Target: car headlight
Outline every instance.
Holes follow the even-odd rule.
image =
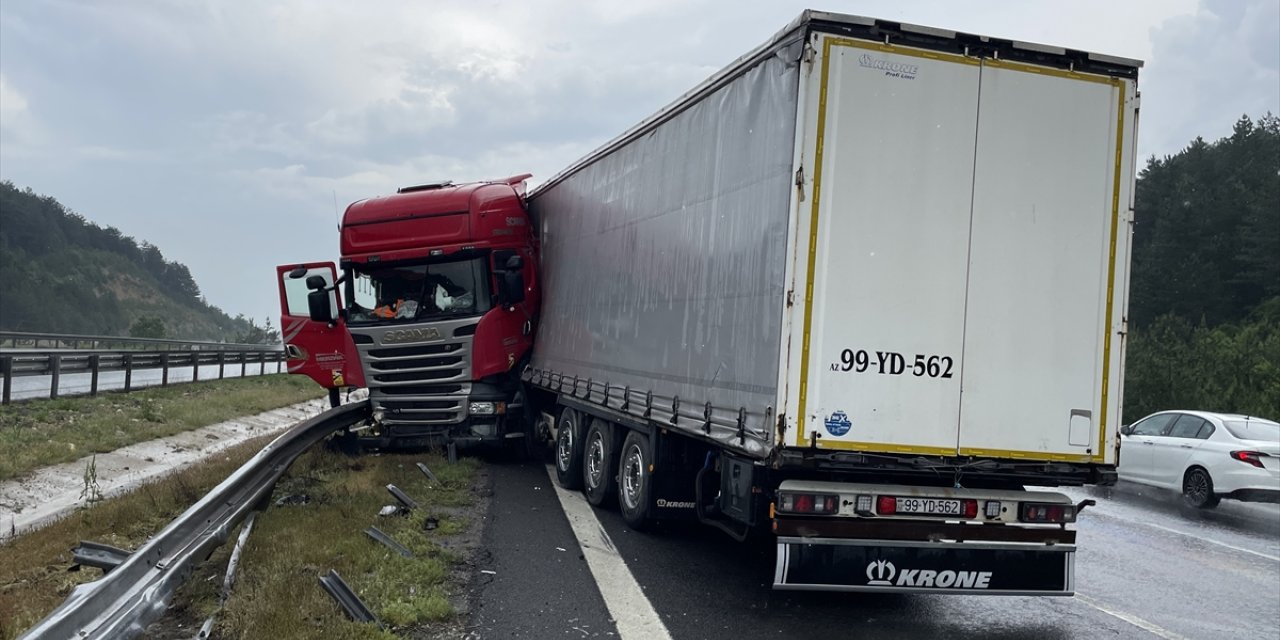
[[[496,411],[495,403],[491,402],[471,402],[469,406],[469,413],[473,415],[494,415]]]

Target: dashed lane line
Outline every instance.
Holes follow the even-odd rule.
[[[1101,612],[1121,620],[1166,640],[1187,640],[1187,638],[1131,614],[1112,609],[1094,599],[1077,592],[1073,598]]]
[[[555,480],[555,469],[548,464],[547,471],[562,508],[581,547],[589,568],[622,640],[670,640],[671,636],[593,512],[592,508],[579,493],[563,490]]]

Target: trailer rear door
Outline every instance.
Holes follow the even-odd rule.
[[[825,37],[820,40],[818,95],[809,99],[819,104],[815,138],[821,142],[813,178],[817,191],[801,211],[817,218],[810,251],[799,251],[811,261],[796,268],[814,273],[812,295],[807,301],[809,376],[802,384],[803,425],[793,444],[806,445],[816,434],[819,447],[954,454],[957,443],[968,229],[972,186],[980,65],[962,56],[890,47],[859,40]]]
[[[805,297],[792,322],[804,330],[792,343],[799,361],[790,445],[832,449],[1102,462],[1108,424],[1117,421],[1120,343],[1124,294],[1117,267],[1127,265],[1127,228],[1121,228],[1120,209],[1130,175],[1122,166],[1125,93],[1130,81],[819,34],[806,97],[810,107],[803,166],[812,167],[812,197],[800,203],[796,273]]]

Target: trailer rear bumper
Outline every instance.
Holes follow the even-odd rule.
[[[966,594],[971,595],[1047,595],[1070,596],[1074,594],[1074,545],[908,541],[823,538],[778,537],[777,562],[773,589],[785,590]]]

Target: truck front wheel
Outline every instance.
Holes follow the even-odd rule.
[[[572,409],[565,408],[560,415],[555,446],[555,460],[557,480],[563,488],[571,490],[580,488],[582,480],[583,438],[579,414]]]
[[[629,431],[623,443],[619,465],[618,493],[620,512],[628,526],[636,530],[643,530],[649,523],[649,519],[652,490],[651,458],[648,436],[637,431]]]
[[[613,428],[606,422],[597,418],[591,420],[591,425],[587,432],[583,449],[583,480],[585,497],[590,504],[597,507],[604,506],[614,496],[616,480],[616,461],[613,444]]]

